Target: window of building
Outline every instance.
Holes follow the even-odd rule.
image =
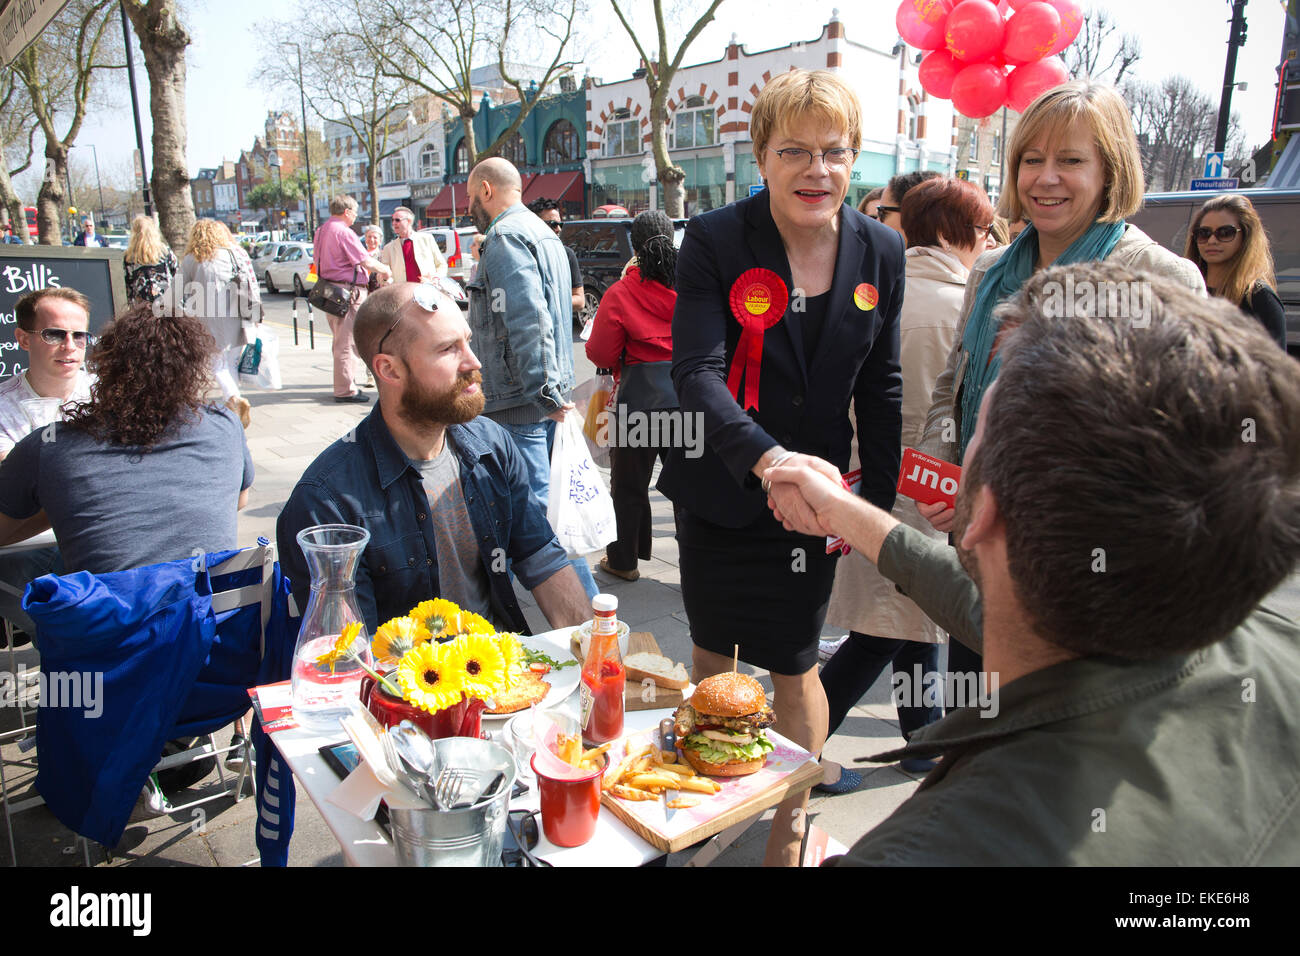
[[[714,141],[715,123],[716,114],[701,96],[690,96],[674,116],[673,148],[683,148],[712,145]]]
[[[463,139],[457,144],[454,154],[454,160],[455,172],[458,174],[468,174],[470,167],[470,160],[468,150]]]
[[[636,155],[642,153],[639,122],[630,117],[630,111],[625,108],[615,111],[613,119],[607,124],[605,134],[605,156]]]
[[[543,165],[555,165],[577,161],[580,157],[577,131],[569,120],[561,119],[552,124],[545,137],[543,146],[544,154]]]
[[[919,100],[913,95],[907,96],[907,107],[908,111],[907,115],[906,126],[907,138],[911,141],[918,141],[920,132],[920,111]]]
[[[433,144],[426,144],[422,149],[420,155],[420,175],[422,179],[435,178],[441,174],[439,152]]]
[[[385,171],[384,181],[388,183],[400,183],[406,181],[405,157],[399,154],[388,158]]]
[[[503,146],[500,155],[518,168],[527,165],[526,147],[522,137],[519,133],[515,133]]]
[[[978,163],[979,143],[979,139],[978,130],[973,129],[970,133],[968,145],[968,160],[972,163]]]
[[[993,164],[999,164],[1001,161],[1000,155],[1001,145],[999,133],[992,133],[990,162]]]

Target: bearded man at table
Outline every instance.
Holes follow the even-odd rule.
[[[457,304],[430,284],[396,283],[375,292],[359,309],[354,330],[356,346],[375,378],[380,401],[356,429],[327,448],[306,470],[277,519],[278,552],[300,609],[304,610],[311,582],[296,534],[316,524],[342,523],[365,527],[371,534],[356,572],[356,595],[369,632],[421,602],[439,596],[487,618],[500,629],[525,633],[529,629],[512,587],[511,572],[529,590],[552,628],[578,624],[590,616],[590,603],[541,506],[532,498],[526,465],[506,430],[480,414],[484,406],[479,362],[470,346],[470,328]]]
[[[871,760],[943,756],[915,794],[836,862],[871,865],[1282,865],[1300,858],[1300,735],[1300,628],[1274,591],[1300,563],[1300,369],[1255,322],[1221,300],[1206,299],[1175,283],[1107,262],[1055,267],[1033,277],[999,316],[1001,373],[985,395],[957,494],[953,551],[842,490],[833,467],[824,462],[768,470],[771,482],[795,482],[809,511],[780,516],[804,532],[840,533],[955,638],[982,652],[991,697],[913,733],[906,747]],[[1115,317],[1111,292],[1146,302]],[[1060,291],[1098,293],[1062,313]]]

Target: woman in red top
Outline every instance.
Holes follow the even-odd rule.
[[[651,512],[648,489],[656,457],[665,458],[674,430],[665,427],[667,416],[651,414],[678,407],[670,376],[672,352],[671,327],[676,298],[674,286],[676,262],[673,223],[661,210],[642,212],[633,222],[631,238],[636,257],[623,276],[606,291],[597,312],[585,353],[599,367],[617,369],[619,380],[617,399],[619,428],[609,427],[612,495],[619,537],[608,545],[600,569],[629,581],[638,579],[637,560],[651,558]],[[618,442],[620,435],[626,440],[620,448]]]

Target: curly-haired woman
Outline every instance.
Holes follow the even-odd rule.
[[[241,324],[244,320],[260,321],[260,289],[247,253],[237,244],[224,224],[210,219],[200,219],[193,226],[181,265],[185,312],[201,320],[215,342],[216,350],[212,357],[212,373],[228,407],[238,415],[246,429],[250,421],[250,404],[239,394],[238,363],[243,343]]]
[[[206,403],[214,341],[197,318],[155,315],[152,306],[141,304],[126,310],[105,328],[87,362],[96,377],[89,402],[69,414],[68,420],[38,431],[19,442],[0,467],[0,544],[52,526],[68,573],[85,570],[98,574],[143,566],[237,546],[237,510],[246,503],[254,468],[240,424],[226,408]]]
[[[1259,215],[1247,197],[1226,193],[1206,201],[1195,217],[1189,230],[1184,255],[1200,269],[1210,293],[1226,299],[1259,321],[1280,346],[1286,347],[1285,310],[1277,293],[1274,265],[1269,241]]]

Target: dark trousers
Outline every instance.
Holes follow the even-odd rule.
[[[885,667],[891,665],[894,674],[905,674],[913,685],[917,667],[926,680],[937,680],[939,645],[913,641],[882,638],[851,631],[848,638],[821,669],[820,678],[828,700],[829,714],[828,737],[834,734],[849,711],[873,685]],[[916,730],[938,720],[942,715],[939,706],[917,706],[915,696],[920,694],[921,687],[914,687],[897,709],[902,736],[907,739]]]
[[[616,519],[617,539],[606,546],[606,558],[610,566],[621,571],[631,571],[637,568],[638,558],[647,560],[651,557],[652,523],[649,487],[656,458],[666,459],[667,448],[652,446],[630,448],[610,447],[611,481],[610,491]]]
[[[950,676],[947,686],[952,687],[966,685],[960,675],[973,672],[978,674],[982,669],[982,655],[966,646],[955,639],[950,639],[948,646],[948,660],[947,671]],[[946,701],[946,712],[951,712],[954,708],[954,702]]]

